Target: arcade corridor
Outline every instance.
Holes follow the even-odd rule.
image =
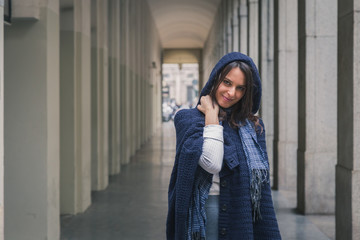
[[[283,239],[323,239],[360,240],[360,23],[360,0],[80,0],[0,0],[0,13],[6,16],[0,19],[0,240],[118,239],[165,240],[165,221],[167,210],[167,188],[174,159],[175,141],[173,122],[162,123],[164,98],[182,108],[186,103],[176,101],[198,102],[195,96],[203,88],[214,66],[223,55],[232,52],[241,52],[252,58],[260,73],[262,90],[261,106],[258,113],[266,125],[266,143],[272,178],[273,198]],[[164,64],[176,64],[179,77],[166,79]],[[196,64],[197,75],[185,74],[185,64]]]
[[[125,166],[120,174],[110,177],[109,184],[106,190],[92,193],[93,203],[86,212],[73,217],[73,215],[61,216],[61,239],[66,240],[78,239],[97,240],[110,239],[133,240],[158,240],[165,239],[165,225],[167,209],[167,190],[175,153],[175,134],[172,120],[163,124],[161,130],[145,144],[133,157],[131,163]],[[294,213],[295,204],[291,192],[280,191],[273,191],[273,197],[281,232],[283,239],[289,240],[293,239],[300,240],[321,240],[334,239],[334,216],[305,216]]]

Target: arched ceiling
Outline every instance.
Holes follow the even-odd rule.
[[[159,32],[160,38],[163,48],[201,48],[203,47],[214,19],[220,0],[147,0]]]

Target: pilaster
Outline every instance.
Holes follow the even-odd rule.
[[[336,239],[347,239],[351,240],[360,239],[360,204],[359,200],[360,196],[360,147],[360,96],[359,92],[360,86],[360,0],[338,0],[338,25],[337,42],[338,49],[337,98],[337,132],[338,136],[337,143],[338,146],[336,172]]]
[[[61,9],[60,18],[60,107],[60,202],[62,214],[75,214],[85,211],[91,203],[91,108],[90,104],[91,100],[91,79],[90,72],[91,66],[90,61],[91,57],[90,42],[90,0],[71,1],[71,6],[68,5]]]
[[[298,97],[297,93],[298,85],[298,33],[297,28],[298,24],[297,13],[297,0],[280,0],[275,2],[274,43],[275,43],[274,56],[274,148],[274,188],[279,189],[292,190],[296,190],[296,179],[297,159],[296,155],[297,145],[297,137],[298,113],[297,108]]]
[[[299,2],[299,77],[298,92],[299,96],[298,109],[298,119],[299,123],[298,128],[298,189],[298,209],[303,213],[320,213],[325,214],[334,213],[335,207],[335,167],[337,156],[337,120],[335,116],[337,109],[337,56],[333,53],[337,51],[337,17],[337,7],[336,0],[327,1],[325,9],[321,0],[308,0]]]

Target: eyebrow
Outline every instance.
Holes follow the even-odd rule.
[[[226,80],[232,83],[233,83],[233,81],[225,77],[224,80]],[[236,87],[246,87],[246,85],[239,85]]]

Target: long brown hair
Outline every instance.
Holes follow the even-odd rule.
[[[252,113],[253,101],[253,94],[254,82],[252,74],[252,70],[250,66],[243,62],[239,61],[235,61],[226,65],[219,74],[217,74],[215,82],[210,92],[210,95],[213,101],[217,103],[216,98],[216,92],[222,82],[229,72],[234,68],[238,68],[244,73],[246,82],[245,93],[241,99],[237,103],[232,106],[229,122],[232,128],[239,128],[239,123],[243,124],[246,118],[255,123],[256,129],[258,125],[262,129],[261,125],[259,124],[258,117]],[[220,112],[219,114],[220,118],[226,118],[226,114],[224,110],[220,106]]]

